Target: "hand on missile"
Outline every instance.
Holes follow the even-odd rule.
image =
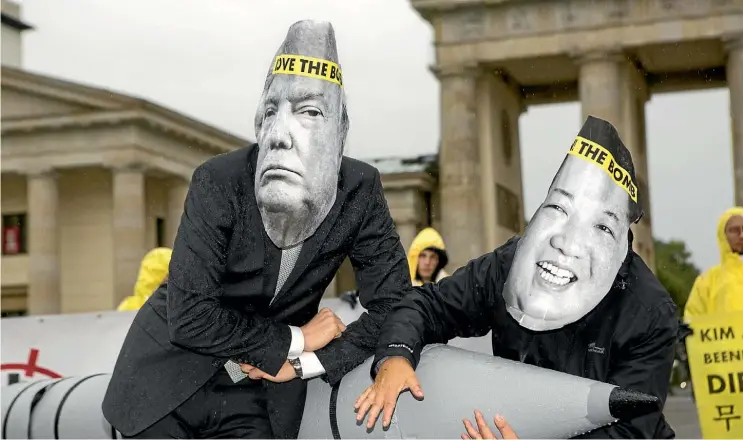
[[[424,397],[422,388],[412,367],[408,360],[400,357],[395,357],[385,360],[381,365],[374,384],[367,388],[356,401],[354,408],[358,410],[356,421],[361,422],[369,411],[369,416],[366,427],[372,429],[380,413],[383,409],[383,427],[387,428],[390,424],[399,394],[409,389],[415,398],[421,399]]]
[[[474,410],[476,424],[478,425],[476,429],[468,419],[463,419],[463,422],[467,432],[468,433],[460,435],[463,440],[480,439],[496,439],[496,437],[490,429],[485,420],[483,414],[478,410]],[[495,425],[501,435],[502,439],[518,439],[518,438],[510,426],[501,415],[496,415],[494,418]]]
[[[264,379],[271,382],[278,383],[288,382],[296,377],[296,371],[288,361],[285,361],[276,376],[272,376],[255,367],[248,364],[240,364],[241,370],[254,380]]]
[[[335,338],[339,338],[344,330],[345,332],[346,327],[337,315],[330,308],[322,308],[315,316],[312,320],[305,325],[301,327],[305,342],[304,349],[305,352],[313,352],[324,347]]]

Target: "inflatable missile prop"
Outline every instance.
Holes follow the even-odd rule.
[[[103,418],[101,406],[110,378],[110,374],[98,374],[88,376],[45,379],[29,382],[21,382],[2,388],[2,439],[114,439],[123,437]]]
[[[492,432],[497,432],[492,423],[492,416],[502,414],[520,438],[569,438],[621,420],[628,420],[660,409],[659,398],[604,383],[488,355],[439,344],[424,347],[416,372],[426,397],[420,402],[409,393],[401,394],[389,428],[383,431],[380,418],[371,430],[367,430],[365,423],[356,423],[355,400],[372,382],[369,374],[372,358],[345,376],[337,387],[333,388],[321,380],[313,378],[308,385],[307,397],[299,439],[362,439],[459,438],[464,431],[462,417],[474,420],[473,411],[479,408],[490,422]]]
[[[329,439],[334,438],[374,439],[415,438],[458,438],[463,431],[462,417],[471,418],[475,407],[490,418],[497,413],[502,414],[521,438],[567,438],[609,424],[618,419],[630,419],[659,409],[659,400],[655,397],[619,388],[615,386],[545,369],[444,345],[430,345],[423,350],[417,373],[426,397],[418,402],[408,393],[401,394],[390,429],[384,431],[379,420],[372,430],[367,431],[364,425],[357,425],[353,404],[362,391],[372,382],[369,375],[371,358],[345,376],[338,387],[332,388],[320,379],[309,380],[306,403],[299,438]],[[12,384],[2,388],[2,439],[114,439],[122,437],[103,417],[101,406],[110,378],[109,373]]]

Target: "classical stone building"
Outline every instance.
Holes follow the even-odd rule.
[[[522,182],[518,119],[529,105],[579,100],[584,116],[593,115],[612,121],[632,153],[637,170],[640,190],[645,194],[645,217],[635,228],[635,249],[652,266],[654,259],[652,236],[646,153],[645,104],[656,93],[717,87],[729,87],[733,145],[733,163],[736,205],[743,205],[743,0],[410,0],[411,4],[433,27],[436,61],[432,69],[440,80],[442,117],[440,163],[441,230],[450,250],[452,268],[465,263],[471,258],[490,250],[523,228]]]
[[[124,297],[131,294],[141,259],[148,250],[157,246],[171,246],[178,226],[190,178],[194,168],[211,156],[246,145],[247,141],[143,100],[3,66],[2,71],[2,215],[3,222],[2,305],[4,311],[25,310],[35,314],[112,309]]]

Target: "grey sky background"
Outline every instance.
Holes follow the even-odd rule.
[[[439,86],[427,67],[434,61],[431,27],[403,0],[73,0],[21,0],[23,19],[36,28],[24,36],[24,65],[28,70],[139,96],[194,117],[245,138],[254,139],[253,118],[265,76],[275,52],[293,22],[308,18],[331,21],[335,28],[351,120],[347,154],[361,159],[390,156],[410,156],[435,153],[439,142]],[[684,239],[693,253],[693,261],[703,270],[720,261],[714,233],[720,213],[733,204],[733,191],[729,96],[727,90],[655,95],[647,105],[647,122],[653,232],[660,239]],[[544,197],[547,188],[582,122],[578,103],[530,107],[520,121],[526,216],[530,217]]]

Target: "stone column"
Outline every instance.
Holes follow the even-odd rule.
[[[520,91],[517,85],[501,74],[487,74],[480,77],[478,91],[478,110],[482,201],[483,211],[483,224],[483,237],[482,241],[486,251],[492,250],[503,244],[512,237],[522,233],[524,225],[522,179],[519,134],[519,119],[523,109]]]
[[[621,132],[623,127],[622,108],[622,94],[623,88],[622,67],[627,62],[626,58],[620,51],[611,51],[603,52],[599,51],[582,54],[575,58],[579,66],[579,94],[581,102],[582,116],[582,122],[590,115],[609,121]]]
[[[59,255],[60,242],[59,223],[59,194],[57,175],[55,171],[48,169],[41,171],[35,171],[27,175],[28,219],[29,268],[28,273],[28,311],[29,315],[56,314],[61,312],[60,260]]]
[[[732,138],[734,178],[734,200],[736,206],[743,206],[743,34],[740,34],[726,38],[725,45],[727,56],[727,60],[726,75],[729,89]]]
[[[114,167],[112,171],[113,181],[113,219],[114,265],[114,294],[112,307],[116,307],[123,298],[132,294],[142,259],[148,250],[146,244],[145,178],[145,169],[142,164],[131,163]]]
[[[189,182],[184,179],[178,178],[173,178],[170,182],[168,189],[168,211],[166,223],[166,243],[172,248],[174,244],[181,218],[183,213],[185,201],[189,187]]]
[[[655,259],[651,220],[651,208],[649,188],[649,176],[647,166],[645,116],[645,105],[650,96],[642,73],[620,50],[608,50],[582,54],[576,58],[579,68],[579,90],[584,120],[590,115],[609,121],[616,127],[622,140],[631,153],[635,169],[636,178],[645,214],[639,223],[631,226],[635,236],[633,248],[643,259],[650,268],[654,270]]]
[[[396,230],[399,236],[406,253],[408,252],[413,241],[420,230],[420,224],[414,220],[398,221],[396,218],[395,222]]]
[[[480,256],[485,248],[483,241],[483,223],[493,219],[485,219],[482,204],[480,154],[477,111],[477,83],[482,71],[475,65],[442,67],[433,69],[440,81],[441,89],[441,149],[439,153],[439,184],[441,207],[441,233],[446,243],[450,260],[449,265],[450,269],[461,267],[473,258]]]

